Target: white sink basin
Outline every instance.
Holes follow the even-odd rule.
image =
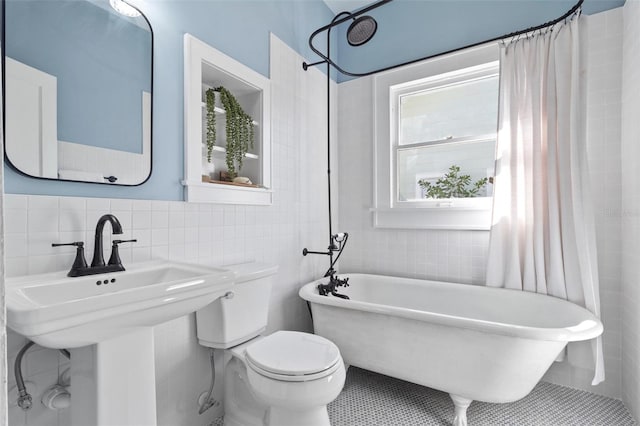
[[[65,272],[60,272],[7,279],[6,288],[7,318],[9,327],[42,346],[53,348],[73,348],[95,344],[120,336],[141,327],[150,327],[198,310],[222,295],[233,286],[234,274],[227,270],[166,261],[134,264],[127,267],[127,271],[72,278],[67,277]]]

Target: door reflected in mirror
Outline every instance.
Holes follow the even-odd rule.
[[[4,0],[3,5],[5,50],[4,55],[4,95],[6,159],[19,172],[33,177],[123,185],[138,185],[147,180],[151,172],[151,156],[153,36],[150,24],[139,11],[121,0]]]

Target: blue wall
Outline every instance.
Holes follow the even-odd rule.
[[[6,2],[7,26],[6,52],[9,57],[57,77],[58,140],[138,153],[142,153],[142,91],[151,91],[151,33],[119,16],[91,3],[74,0],[40,1],[13,1]]]
[[[316,60],[306,43],[312,31],[330,22],[334,15],[321,0],[200,0],[133,0],[151,21],[155,39],[154,74],[153,172],[149,181],[138,187],[115,187],[93,184],[45,181],[24,177],[5,167],[5,191],[11,193],[176,200],[183,200],[183,189],[180,182],[183,177],[183,77],[182,36],[186,31],[266,76],[269,72],[269,35],[270,31],[311,61]],[[421,1],[397,0],[378,9],[375,13],[380,28],[371,43],[356,49],[341,45],[338,50],[339,63],[354,70],[365,70],[444,51],[541,23],[559,16],[572,6],[573,0],[469,1]],[[624,0],[586,0],[585,12],[591,13],[620,6]],[[324,46],[327,41],[318,36],[317,46]]]
[[[378,29],[373,39],[366,44],[359,47],[351,47],[346,41],[345,33],[349,23],[339,25],[338,65],[347,71],[356,73],[365,72],[444,52],[494,38],[553,20],[571,9],[578,0],[506,0],[469,1],[433,0],[426,1],[410,0],[395,0],[368,13],[378,21]],[[582,11],[586,14],[595,13],[624,5],[624,0],[585,0]],[[338,82],[346,81],[352,78],[339,74]],[[313,42],[317,46],[324,45]]]
[[[121,187],[84,183],[49,181],[22,176],[5,165],[5,193],[75,196],[177,200],[183,200],[183,188],[180,182],[183,177],[183,33],[188,32],[260,73],[269,77],[269,32],[273,33],[305,57],[315,60],[307,45],[309,33],[333,19],[332,13],[322,0],[251,0],[198,1],[188,0],[131,0],[149,19],[154,32],[153,153],[153,171],[149,181],[139,187]]]

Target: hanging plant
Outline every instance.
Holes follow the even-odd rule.
[[[216,126],[215,103],[215,90],[210,88],[205,92],[206,100],[206,134],[207,156],[207,160],[210,164],[212,161],[212,152],[215,145],[216,139]]]
[[[232,93],[222,86],[214,89],[219,92],[222,105],[226,112],[226,134],[227,138],[226,153],[226,159],[227,171],[231,179],[236,178],[242,167],[245,154],[254,147],[254,130],[252,117],[246,114]]]
[[[425,198],[434,198],[438,199],[445,198],[468,198],[478,196],[478,192],[487,184],[488,178],[482,178],[472,184],[470,175],[459,175],[460,167],[453,164],[444,176],[440,178],[434,183],[424,179],[418,181],[419,186],[424,189]]]

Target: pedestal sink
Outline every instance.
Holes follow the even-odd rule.
[[[42,346],[59,349],[68,348],[71,353],[72,426],[156,426],[155,381],[153,326],[198,310],[223,295],[233,286],[234,274],[226,270],[174,262],[161,261],[128,266],[127,271],[73,278],[68,278],[65,272],[60,272],[6,279],[7,322],[9,327]]]

